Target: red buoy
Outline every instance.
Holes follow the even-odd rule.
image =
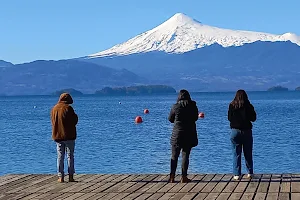
[[[145,109],[144,112],[144,114],[149,114],[149,110],[147,109]]]
[[[142,123],[143,121],[141,116],[137,116],[135,119],[135,122],[138,123]]]
[[[204,118],[204,113],[202,112],[200,112],[198,116],[200,118]]]

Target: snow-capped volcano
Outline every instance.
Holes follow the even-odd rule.
[[[116,45],[107,50],[96,53],[88,56],[91,58],[96,57],[101,57],[117,55],[126,55],[136,53],[155,51],[163,51],[169,53],[182,53],[213,44],[218,43],[224,47],[235,46],[240,46],[246,43],[251,43],[257,41],[290,41],[300,46],[300,36],[290,33],[286,33],[282,35],[278,35],[258,32],[245,31],[224,29],[211,26],[205,25],[181,13],[177,13],[168,20],[155,28],[139,35],[121,44]]]

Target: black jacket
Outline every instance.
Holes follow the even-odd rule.
[[[171,138],[171,145],[179,147],[194,147],[198,145],[198,140],[196,126],[195,122],[198,120],[198,109],[195,101],[183,100],[181,100],[174,104],[171,110],[168,118],[171,123],[174,123],[174,125]]]
[[[230,127],[233,129],[245,130],[249,130],[252,129],[252,122],[256,121],[256,113],[252,104],[247,104],[240,108],[233,108],[235,107],[231,104],[229,104],[228,115],[228,119],[230,122]]]

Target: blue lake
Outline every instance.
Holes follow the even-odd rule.
[[[176,101],[177,95],[167,95],[163,96],[113,97],[101,97],[89,96],[75,97],[73,106],[79,117],[78,130],[78,136],[75,149],[75,165],[76,173],[169,173],[170,153],[170,146],[169,142],[172,129],[172,125],[167,119],[171,106]],[[45,96],[27,96],[25,97],[0,97],[0,175],[11,173],[56,173],[56,145],[51,139],[50,109],[58,101],[57,97]],[[253,132],[254,138],[254,173],[300,173],[300,92],[248,92],[249,97],[257,112],[257,120],[254,124]],[[229,123],[227,119],[227,113],[228,105],[235,93],[192,93],[192,97],[197,103],[199,110],[205,113],[205,118],[197,121],[199,144],[191,153],[189,173],[232,173],[232,160]],[[134,120],[137,115],[142,115],[144,123],[135,125]],[[142,114],[145,108],[149,109],[149,114]],[[181,169],[179,160],[177,172]],[[243,162],[243,172],[246,172]]]

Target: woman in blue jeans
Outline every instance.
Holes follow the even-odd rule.
[[[233,154],[233,167],[234,179],[236,180],[240,179],[241,173],[241,158],[242,150],[244,153],[245,160],[248,173],[247,178],[251,178],[253,174],[253,160],[252,155],[253,145],[252,128],[252,124],[256,119],[256,113],[253,106],[248,99],[247,93],[243,90],[238,90],[233,101],[229,104],[228,115],[228,119],[230,122],[230,127],[232,131],[231,138]]]

